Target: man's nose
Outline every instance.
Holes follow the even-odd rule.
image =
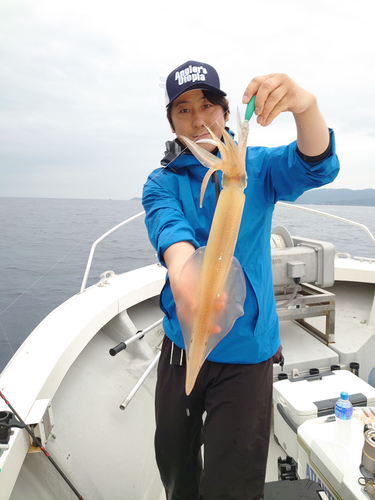
[[[203,113],[199,111],[195,111],[193,115],[193,126],[196,128],[202,128],[205,124]]]

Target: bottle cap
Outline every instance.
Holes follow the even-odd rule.
[[[340,394],[341,399],[346,400],[350,399],[349,398],[349,396],[347,392],[341,392],[341,396]]]

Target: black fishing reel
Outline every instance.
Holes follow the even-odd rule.
[[[8,449],[8,445],[11,434],[11,429],[14,427],[21,428],[25,428],[24,424],[17,419],[12,412],[0,411],[0,454],[3,449]]]

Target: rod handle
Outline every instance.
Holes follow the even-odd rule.
[[[120,342],[119,344],[109,350],[109,354],[112,356],[114,356],[116,355],[127,347],[125,342]]]

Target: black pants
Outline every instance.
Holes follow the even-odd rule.
[[[205,362],[197,379],[195,387],[188,397],[185,393],[185,355],[181,365],[171,364],[171,341],[165,337],[158,369],[158,380],[156,390],[156,426],[155,445],[157,462],[168,500],[257,500],[263,496],[271,421],[273,364],[272,359],[256,365],[239,365]],[[201,447],[204,443],[204,470],[202,466]],[[202,417],[205,410],[207,414],[203,425]]]

